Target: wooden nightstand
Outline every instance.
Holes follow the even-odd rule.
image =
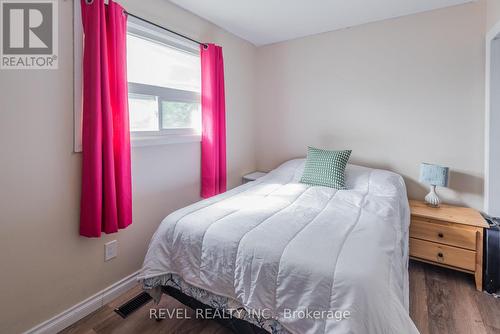
[[[416,260],[469,273],[474,275],[477,290],[482,290],[483,240],[483,229],[489,227],[478,211],[470,208],[458,207],[444,204],[437,208],[428,207],[424,202],[410,200],[411,215],[410,236],[410,257]]]

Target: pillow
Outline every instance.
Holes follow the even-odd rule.
[[[352,151],[350,150],[336,151],[331,151],[309,147],[308,148],[307,159],[305,163],[304,171],[300,182],[305,184],[330,187],[341,190],[346,189],[344,175],[346,166]]]

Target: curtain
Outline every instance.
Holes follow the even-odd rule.
[[[81,0],[84,40],[83,75],[82,157],[82,177],[80,223],[80,235],[88,237],[99,237],[101,232],[113,233],[132,224],[131,166],[130,157],[130,140],[128,110],[128,98],[126,68],[126,16],[122,7],[111,0],[106,7],[103,0],[95,0],[91,1]]]
[[[201,92],[202,114],[201,169],[201,197],[207,198],[226,191],[226,150],[225,105],[224,78],[224,70],[222,48],[213,44],[208,44],[208,47],[200,46],[201,62],[201,66],[202,70],[201,75],[202,83]]]

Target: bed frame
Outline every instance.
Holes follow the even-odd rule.
[[[244,320],[233,317],[216,317],[213,319],[226,328],[230,329],[233,333],[238,334],[269,334],[269,332],[250,323]],[[162,286],[162,292],[172,297],[190,308],[195,310],[198,309],[207,310],[211,312],[217,311],[219,312],[221,311],[202,303],[199,301],[183,293],[179,290],[173,287],[169,286]]]

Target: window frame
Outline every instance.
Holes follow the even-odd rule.
[[[158,119],[158,131],[130,131],[132,138],[140,137],[155,136],[180,135],[192,135],[190,136],[200,135],[199,130],[191,127],[185,128],[168,128],[166,129],[162,127],[163,121],[162,102],[172,102],[199,103],[201,98],[200,94],[195,92],[149,85],[129,82],[128,87],[128,93],[142,95],[157,97]]]
[[[201,94],[196,92],[150,85],[138,83],[128,82],[129,93],[153,96],[157,96],[158,110],[159,131],[130,131],[131,139],[131,144],[133,147],[140,146],[159,145],[173,143],[201,142],[201,129],[189,128],[178,128],[162,129],[162,101],[176,102],[197,103],[201,104]],[[181,39],[175,35],[143,22],[129,16],[127,24],[127,34],[131,34],[143,39],[149,40],[152,42],[162,44],[199,57],[199,45],[195,43]]]
[[[73,152],[78,153],[82,153],[82,112],[83,100],[82,96],[83,82],[83,30],[81,16],[81,7],[80,2],[74,0],[73,9],[74,24],[73,29],[74,43],[73,47],[74,57],[73,105]],[[146,37],[151,39],[199,56],[199,44],[181,38],[162,29],[145,23],[141,21],[129,16],[127,22],[127,31],[138,34],[142,38]],[[169,144],[201,142],[201,134],[186,131],[183,133],[172,131],[168,133],[159,134],[147,132],[130,132],[131,136],[131,146],[134,147]]]

